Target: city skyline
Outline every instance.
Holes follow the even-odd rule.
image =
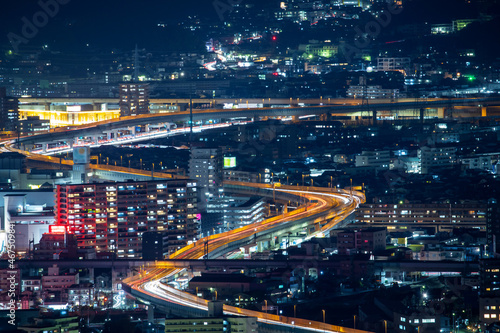
[[[138,1],[19,0],[0,5],[0,331],[8,333],[106,333],[210,332],[478,333],[497,333],[500,326],[500,85],[500,0],[240,0]]]

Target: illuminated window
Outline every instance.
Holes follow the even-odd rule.
[[[490,319],[488,318],[490,318],[490,314],[484,314],[484,318]]]

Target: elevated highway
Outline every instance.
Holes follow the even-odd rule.
[[[350,104],[354,105],[359,104],[363,104],[363,99],[349,98],[307,98],[303,99],[297,98],[194,98],[190,100],[189,98],[150,98],[150,104],[188,104],[191,102],[195,105],[203,104],[212,106],[221,105],[228,103],[244,105],[249,104],[276,105],[295,105],[299,103],[306,105]],[[47,98],[23,97],[18,99],[21,104],[105,104],[119,104],[119,98]],[[474,98],[459,98],[453,99],[431,98],[403,98],[398,100],[384,99],[376,99],[368,101],[371,104],[400,103],[440,100],[462,101],[473,100],[477,101],[480,99]],[[490,100],[494,103],[500,103],[500,98],[495,97],[493,98],[484,98]]]
[[[308,204],[289,213],[267,219],[265,221],[201,239],[196,242],[181,249],[172,255],[171,259],[198,259],[204,257],[206,252],[221,252],[233,246],[239,246],[251,241],[257,235],[272,231],[285,225],[291,226],[307,221],[311,226],[319,221],[323,222],[315,233],[326,232],[351,213],[364,199],[363,193],[355,192],[351,195],[343,193],[333,193],[315,188],[314,192],[296,188],[291,186],[284,186],[274,190],[303,195],[309,200]],[[136,275],[124,280],[125,290],[131,294],[171,313],[179,313],[184,307],[192,315],[206,315],[208,301],[176,289],[161,281],[176,279],[185,269],[181,267],[172,267],[170,263],[159,262]],[[362,331],[302,319],[281,316],[224,305],[224,312],[228,314],[249,316],[256,317],[260,323],[264,323],[286,327],[315,331],[320,330],[331,332],[341,332],[358,333]],[[245,186],[251,188],[266,188],[271,189],[268,184],[232,183],[233,186]]]
[[[430,99],[422,100],[408,99],[395,101],[381,100],[370,100],[367,105],[360,100],[353,100],[343,99],[334,104],[333,99],[330,104],[320,103],[324,105],[308,106],[297,106],[295,102],[292,106],[233,109],[215,109],[193,110],[193,117],[194,121],[218,120],[223,122],[229,119],[256,119],[266,117],[298,117],[312,115],[348,115],[363,112],[371,112],[375,120],[379,111],[388,110],[392,111],[399,110],[414,109],[419,111],[423,118],[423,110],[432,108],[445,109],[451,109],[456,106],[470,106],[480,108],[484,108],[488,106],[500,105],[500,98],[470,98],[466,99]],[[188,122],[190,118],[190,111],[175,112],[122,117],[111,121],[109,120],[73,127],[56,129],[48,133],[25,137],[22,137],[18,140],[26,145],[59,140],[63,141],[86,136],[97,136],[109,131],[131,127],[163,123]],[[304,100],[312,103],[320,100]]]

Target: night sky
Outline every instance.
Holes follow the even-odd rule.
[[[182,19],[191,14],[202,13],[206,16],[217,17],[211,1],[188,0],[178,1],[159,1],[147,0],[143,1],[131,0],[70,0],[68,4],[60,6],[59,13],[49,20],[30,41],[52,45],[69,45],[80,43],[91,43],[97,46],[119,47],[137,43],[154,41],[155,37],[150,35],[158,31],[157,22]],[[21,36],[21,30],[23,26],[22,18],[25,17],[33,23],[33,16],[42,9],[35,0],[17,0],[15,1],[3,1],[0,13],[0,46],[9,47],[8,33],[12,32]]]
[[[159,29],[156,25],[160,22],[175,23],[183,20],[189,15],[196,15],[206,22],[220,22],[213,4],[214,0],[143,0],[65,0],[68,4],[60,5],[59,13],[49,20],[28,43],[21,45],[27,50],[46,44],[50,45],[52,50],[76,51],[89,44],[93,47],[108,49],[132,49],[136,44],[149,50],[176,51],[178,47],[185,48],[190,45],[201,47],[206,36],[196,35],[175,25],[166,29]],[[488,12],[497,11],[500,1],[494,0],[489,1],[479,0],[474,1],[454,0],[406,0],[404,11],[399,15],[395,16],[388,31],[397,24],[420,23],[448,23],[457,18],[477,17],[480,7],[486,4],[490,7],[495,3],[496,9],[489,8]],[[3,0],[0,11],[0,49],[5,51],[11,48],[8,37],[9,31],[22,37],[23,17],[33,22],[33,15],[42,9],[36,0]],[[278,8],[280,0],[241,0],[241,5],[253,3],[267,4],[266,8]],[[40,0],[45,3],[58,0]],[[231,0],[218,0],[230,4]]]

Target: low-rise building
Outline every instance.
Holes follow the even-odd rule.
[[[406,94],[400,92],[399,89],[384,89],[379,85],[370,86],[360,85],[351,85],[347,91],[347,97],[354,98],[380,99],[395,99],[402,98],[406,97]]]
[[[379,250],[385,250],[386,246],[386,228],[362,228],[360,229],[343,229],[337,233],[337,248],[339,254],[348,254],[357,252],[366,253],[372,253]]]
[[[203,332],[238,333],[258,332],[257,318],[253,317],[233,316],[222,316],[218,317],[194,318],[188,318],[166,319],[165,322],[165,332]]]
[[[78,316],[69,316],[62,311],[61,312],[44,314],[34,319],[33,324],[19,326],[18,329],[25,332],[30,333],[39,333],[56,332],[75,333],[79,333],[79,320]]]
[[[457,148],[453,146],[447,147],[430,147],[424,146],[419,149],[418,153],[421,163],[421,174],[426,174],[430,173],[434,170],[449,168],[453,167],[457,162],[456,155]]]
[[[356,221],[368,224],[372,226],[386,227],[389,233],[400,231],[420,231],[425,230],[430,234],[443,231],[450,232],[455,228],[476,228],[482,230],[486,230],[486,205],[482,203],[471,202],[462,204],[366,204],[362,204],[355,214]]]
[[[28,116],[27,118],[19,121],[19,127],[20,135],[34,135],[49,132],[50,128],[50,120],[42,119],[38,116]]]
[[[358,167],[371,167],[377,169],[388,169],[390,162],[390,151],[384,150],[381,151],[377,150],[372,151],[362,151],[361,155],[356,155],[355,166]]]

